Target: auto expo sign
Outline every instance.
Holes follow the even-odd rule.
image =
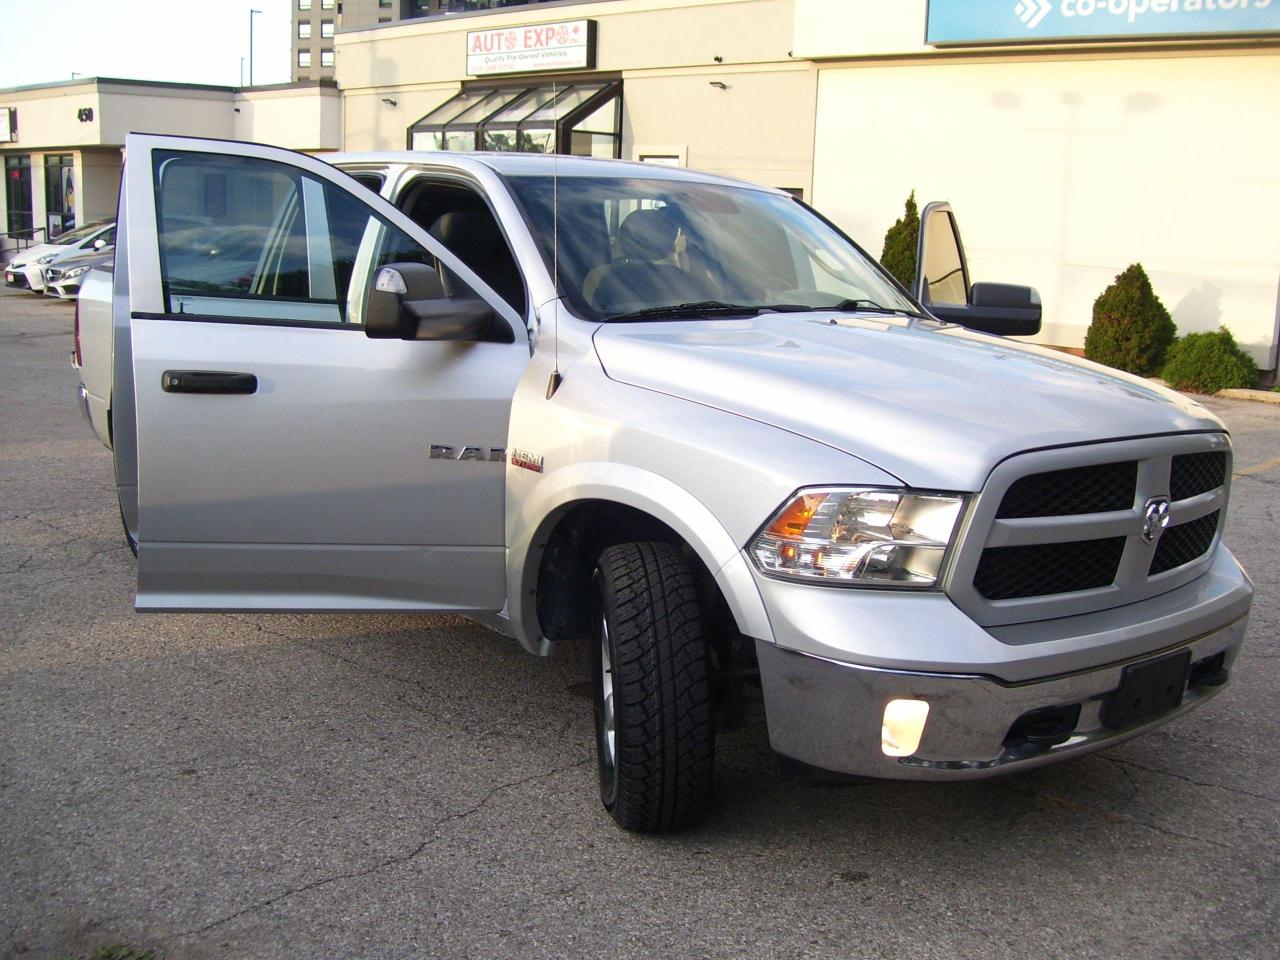
[[[556,70],[589,69],[595,66],[596,22],[585,19],[471,32],[467,33],[467,74],[474,76]]]
[[[1037,42],[1062,39],[1100,39],[1134,37],[1172,37],[1206,35],[1280,34],[1280,0],[930,0],[926,42],[936,45],[982,42]]]

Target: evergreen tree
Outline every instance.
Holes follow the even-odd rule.
[[[917,255],[920,231],[920,218],[914,190],[906,201],[904,214],[886,233],[881,263],[906,289],[911,290],[914,283],[917,266]]]
[[[1085,339],[1085,354],[1088,359],[1138,375],[1151,376],[1160,372],[1167,353],[1176,338],[1176,327],[1168,311],[1155,294],[1147,274],[1140,264],[1133,264],[1116,278],[1095,302],[1092,321]]]

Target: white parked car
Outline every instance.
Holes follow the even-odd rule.
[[[79,255],[87,251],[100,250],[115,245],[115,220],[94,222],[60,235],[48,243],[34,246],[17,254],[4,269],[5,283],[10,286],[27,287],[37,292],[43,291],[46,285],[45,270],[49,265],[67,257]]]

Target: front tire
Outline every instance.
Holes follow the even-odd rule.
[[[594,577],[595,599],[592,621],[593,668],[596,737],[602,803],[621,827],[634,832],[666,832],[694,824],[705,811],[712,779],[714,751],[714,722],[708,652],[701,622],[696,584],[691,566],[675,546],[657,542],[618,544],[602,552]]]

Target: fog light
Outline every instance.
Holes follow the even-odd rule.
[[[915,754],[921,742],[929,711],[929,705],[926,701],[916,700],[893,700],[888,703],[884,711],[882,725],[882,752],[888,757],[909,757]]]

